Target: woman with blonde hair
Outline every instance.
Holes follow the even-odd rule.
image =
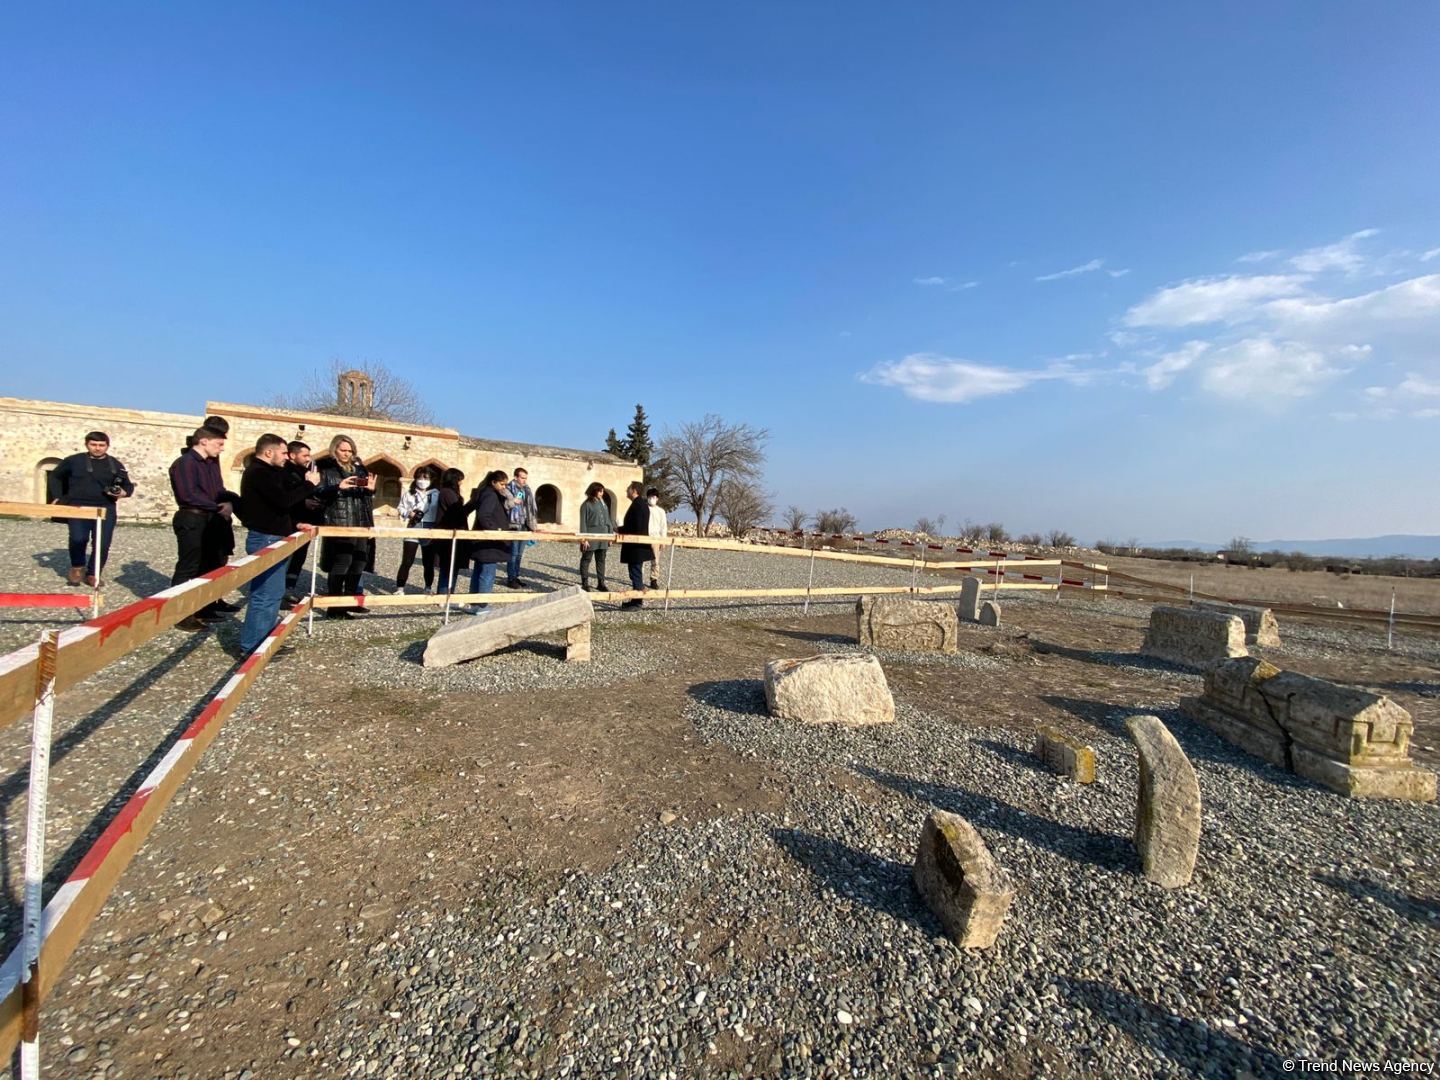
[[[356,442],[348,435],[337,435],[331,441],[327,457],[319,463],[321,482],[317,493],[324,503],[324,525],[373,528],[373,498],[375,479],[360,461]],[[324,539],[322,569],[327,575],[327,594],[337,596],[361,595],[361,578],[370,561],[373,541],[361,538],[331,538]],[[331,608],[326,611],[327,618],[349,618],[358,608]]]

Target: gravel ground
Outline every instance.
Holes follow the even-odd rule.
[[[1131,842],[1137,764],[1118,709],[1093,734],[1101,780],[1078,788],[1035,767],[1024,735],[997,727],[970,727],[901,702],[898,724],[862,730],[816,729],[769,720],[758,680],[698,683],[684,711],[703,741],[776,768],[790,783],[783,812],[744,811],[647,825],[609,869],[552,880],[495,872],[478,876],[468,905],[421,904],[364,954],[371,985],[400,987],[380,1013],[336,1002],[316,1036],[315,1075],[410,1077],[468,1073],[532,1075],[939,1075],[994,1068],[1004,1075],[1077,1071],[1116,1075],[1272,1075],[1287,1057],[1433,1058],[1440,1043],[1440,814],[1435,807],[1347,801],[1246,756],[1174,712],[1173,689],[1153,704],[1195,763],[1206,805],[1201,858],[1191,887],[1167,893],[1140,878]],[[52,865],[71,863],[132,784],[232,664],[217,645],[239,632],[234,618],[216,635],[165,634],[63,698],[58,718],[50,847]],[[594,664],[565,665],[559,644],[539,643],[475,664],[425,673],[416,646],[438,623],[435,613],[318,622],[307,665],[355,672],[353,691],[508,692],[599,686],[676,669],[660,624],[799,615],[798,604],[701,601],[631,612],[598,607]],[[908,875],[922,818],[934,806],[971,819],[1016,881],[1018,894],[1000,941],[983,954],[955,950],[915,895]],[[1149,606],[1113,598],[1057,605],[1053,597],[1005,598],[1007,630],[987,635],[1001,655],[881,653],[883,663],[999,680],[1024,651],[1017,627],[1044,604],[1140,627]],[[63,590],[63,532],[49,524],[0,522],[0,568],[9,589]],[[674,580],[691,587],[804,585],[805,561],[680,551]],[[14,940],[28,734],[17,725],[0,744],[0,842],[11,888],[0,924]],[[109,608],[167,585],[174,544],[168,529],[126,527],[119,534]],[[1281,622],[1286,654],[1342,659],[1356,646],[1345,629]],[[909,571],[817,562],[815,583],[908,583]],[[224,774],[243,730],[259,738],[278,722],[245,706],[234,735],[207,754],[207,768]],[[547,587],[576,580],[567,550],[528,552],[526,574]],[[1143,676],[1176,671],[1125,653],[1086,653],[1086,659]],[[39,628],[77,619],[7,618],[0,648],[31,642]],[[1400,637],[1397,653],[1427,663],[1440,661],[1440,642]],[[398,563],[398,541],[382,544],[381,566]],[[306,722],[298,705],[287,722],[301,740]],[[810,651],[853,648],[833,634]],[[811,606],[832,615],[854,603],[844,599]],[[306,812],[323,821],[328,790]],[[177,896],[193,887],[176,873]]]
[[[902,707],[895,726],[848,731],[775,722],[765,716],[758,681],[711,685],[688,709],[703,737],[785,769],[794,783],[787,812],[652,827],[608,873],[571,876],[561,889],[539,894],[521,883],[496,880],[466,911],[399,933],[372,963],[401,986],[380,1022],[340,1019],[324,1042],[353,1077],[505,1072],[520,1075],[943,1075],[1034,1060],[1113,1076],[1276,1075],[1284,1058],[1432,1058],[1440,1039],[1440,916],[1433,807],[1344,801],[1243,755],[1169,711],[1162,714],[1195,763],[1205,802],[1204,842],[1193,885],[1170,893],[1140,878],[1131,841],[1138,764],[1118,712],[1097,744],[1101,780],[1083,788],[1044,773],[1012,732],[970,729]],[[921,821],[932,805],[971,819],[1018,886],[1003,936],[989,952],[966,953],[950,945],[914,893],[909,874]]]

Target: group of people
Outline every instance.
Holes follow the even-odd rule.
[[[168,469],[177,508],[171,520],[178,548],[172,586],[224,567],[235,548],[233,521],[237,518],[247,527],[246,550],[250,555],[305,526],[373,527],[376,478],[362,463],[354,439],[337,434],[318,463],[306,443],[267,433],[259,438],[236,493],[225,486],[220,460],[230,429],[223,417],[210,416],[186,440],[186,447]],[[417,470],[397,509],[404,524],[415,530],[537,531],[538,509],[526,468],[490,471],[466,498],[463,471],[424,466]],[[53,503],[106,508],[103,520],[69,520],[69,585],[94,584],[111,552],[119,500],[134,495],[135,486],[123,464],[109,454],[110,440],[103,431],[88,432],[85,452],[66,458],[50,473],[48,495]],[[469,566],[471,594],[492,593],[502,564],[507,588],[524,588],[521,571],[524,549],[534,541],[476,540],[431,543],[419,534],[404,541],[395,587],[403,590],[418,556],[426,592],[451,591],[458,574]],[[252,578],[240,650],[251,652],[273,628],[281,608],[299,603],[300,575],[308,552],[303,547],[288,560]],[[606,566],[610,537],[617,531],[603,485],[596,481],[586,489],[578,531],[598,538],[580,541],[580,579],[585,591],[607,591]],[[376,567],[374,538],[327,537],[318,570],[326,576],[326,593],[336,596],[362,596],[363,573]],[[657,490],[631,482],[626,491],[628,502],[618,533],[656,539],[666,537],[669,524]],[[620,561],[628,570],[631,591],[644,593],[649,563],[649,588],[658,588],[658,544],[628,541],[621,544]],[[220,598],[178,623],[183,630],[200,630],[240,608]],[[328,618],[347,619],[365,610],[357,606],[325,609]],[[644,601],[634,597],[621,606],[638,608]]]

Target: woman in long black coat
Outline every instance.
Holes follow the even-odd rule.
[[[620,562],[627,565],[632,592],[645,592],[644,563],[654,558],[653,549],[648,539],[650,509],[640,484],[632,482],[626,489],[626,495],[631,501],[624,517],[620,531],[622,535],[644,538],[644,542],[621,544]],[[637,608],[643,606],[643,601],[637,598],[624,602],[621,606],[625,608]]]
[[[509,517],[504,505],[505,489],[510,477],[504,470],[494,470],[487,475],[472,497],[475,513],[474,529],[478,531],[509,531]],[[497,565],[509,561],[511,546],[510,541],[476,541],[471,556],[472,561],[471,594],[493,593]],[[474,610],[483,610],[489,605],[478,605]]]
[[[434,528],[444,530],[463,530],[467,528],[467,506],[459,486],[464,481],[464,472],[455,468],[449,468],[441,476]],[[459,544],[453,546],[456,557],[452,566],[452,545],[450,541],[435,540],[431,542],[436,549],[436,562],[440,571],[439,582],[446,593],[453,592],[454,578],[458,568],[465,564]]]

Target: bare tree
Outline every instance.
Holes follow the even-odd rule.
[[[984,539],[991,543],[1006,543],[1010,538],[1008,532],[1000,522],[992,522],[987,524],[983,527]]]
[[[293,395],[278,395],[274,402],[278,407],[297,411],[314,412],[368,419],[380,419],[403,423],[428,424],[433,423],[433,414],[413,384],[389,370],[382,362],[367,362],[352,366],[334,358],[325,368],[314,371],[308,376],[300,392]],[[368,392],[359,394],[343,394],[340,388],[341,376],[355,371],[369,380]]]
[[[1048,545],[1055,548],[1068,548],[1077,546],[1077,540],[1073,535],[1058,529],[1051,529],[1048,534]]]
[[[721,481],[715,500],[718,513],[734,537],[742,538],[750,531],[769,520],[774,508],[768,494],[753,480],[727,477]]]
[[[858,519],[844,507],[818,512],[815,517],[815,526],[818,532],[829,534],[842,534],[854,532],[858,525]]]
[[[917,519],[915,526],[915,532],[934,538],[942,537],[946,521],[946,514],[941,514],[934,518],[923,516]]]
[[[1243,536],[1235,536],[1230,542],[1227,551],[1236,556],[1242,558],[1250,556],[1253,552],[1254,545],[1250,538]]]
[[[791,532],[802,532],[809,517],[808,512],[798,506],[792,505],[785,510],[783,518],[786,529]]]
[[[1021,534],[1018,538],[1018,543],[1031,546],[1041,546],[1044,542],[1044,538],[1038,533]]]
[[[747,424],[730,424],[716,414],[707,414],[700,420],[683,424],[676,430],[667,430],[659,446],[659,453],[665,464],[666,474],[678,490],[679,501],[694,513],[700,535],[706,534],[717,513],[716,500],[722,483],[728,480],[757,481],[765,458],[764,449],[770,432]]]

